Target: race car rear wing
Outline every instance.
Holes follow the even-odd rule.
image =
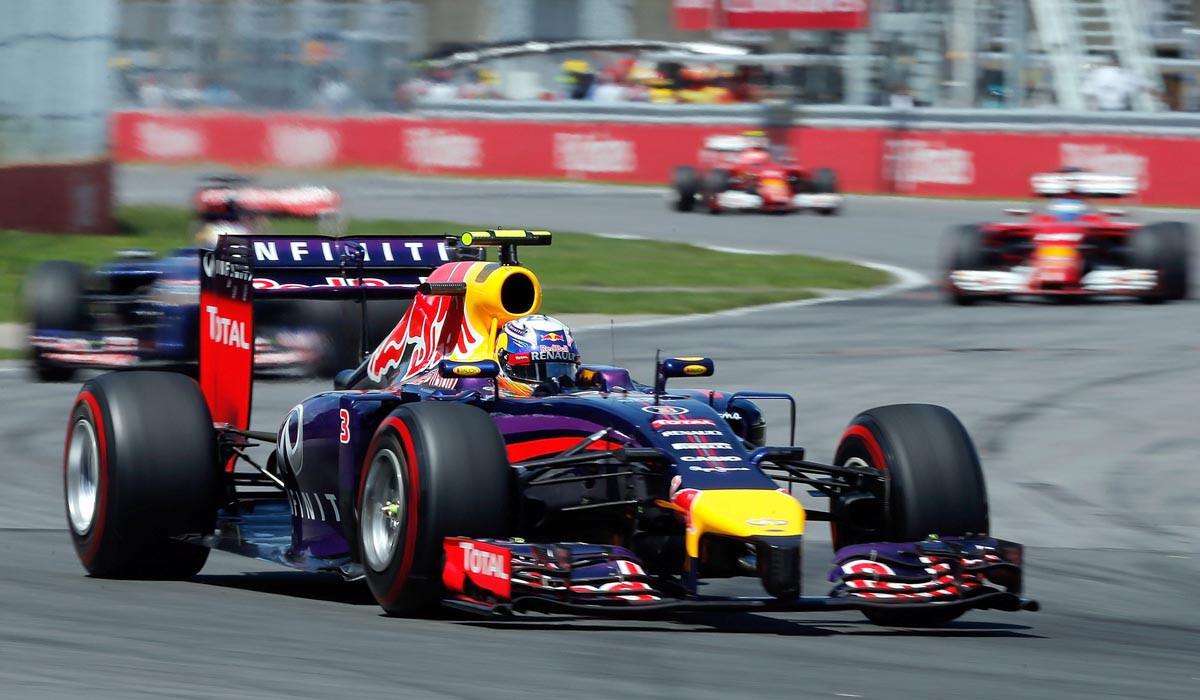
[[[444,237],[363,236],[358,237],[302,236],[271,234],[256,234],[238,238],[246,248],[254,271],[253,286],[255,295],[315,298],[334,298],[346,296],[346,287],[361,287],[357,294],[395,298],[411,296],[426,276],[438,265],[462,259],[465,248]]]
[[[1042,173],[1033,175],[1030,180],[1032,189],[1035,195],[1045,197],[1072,196],[1092,198],[1113,198],[1136,196],[1138,189],[1138,182],[1136,178],[1127,176],[1074,171],[1070,172]]]
[[[201,251],[200,347],[199,360],[200,383],[215,422],[243,431],[249,426],[254,360],[254,298],[275,297],[336,299],[411,298],[428,275],[442,263],[479,257],[477,248],[463,246],[444,237],[363,236],[355,237],[264,235],[222,235],[213,251]]]

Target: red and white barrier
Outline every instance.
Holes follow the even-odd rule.
[[[743,131],[744,126],[631,122],[521,121],[413,118],[404,116],[324,117],[284,114],[122,112],[114,115],[112,136],[115,157],[122,162],[211,162],[243,167],[377,167],[423,173],[508,177],[564,178],[643,183],[667,183],[674,165],[696,163],[705,136]],[[1200,139],[1177,136],[1128,135],[1113,133],[1039,133],[992,131],[809,127],[793,130],[793,146],[804,165],[836,168],[844,191],[866,193],[897,193],[959,197],[1028,197],[1030,175],[1070,165],[1139,178],[1145,203],[1200,206],[1200,189],[1192,185],[1189,164],[1200,162]]]

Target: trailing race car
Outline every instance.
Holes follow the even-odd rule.
[[[748,132],[741,135],[710,136],[705,140],[700,167],[676,166],[673,181],[673,204],[677,211],[692,211],[697,201],[702,201],[710,213],[716,214],[729,210],[783,212],[810,210],[826,215],[839,213],[844,198],[839,194],[836,174],[829,168],[805,169],[796,163],[786,151],[771,145],[762,132]]]
[[[71,261],[49,261],[32,268],[24,286],[26,315],[31,327],[28,339],[34,372],[41,380],[67,380],[80,368],[118,368],[149,365],[194,368],[198,350],[200,257],[196,247],[183,247],[160,257],[148,250],[121,250],[116,259],[91,271]],[[221,235],[266,228],[267,218],[295,218],[317,221],[319,230],[332,233],[340,227],[340,195],[329,188],[312,186],[267,188],[253,186],[241,178],[213,177],[195,193],[196,218],[192,233],[198,247],[212,249]],[[258,368],[265,371],[301,370],[331,376],[333,371],[358,360],[344,340],[359,331],[343,302],[267,301],[258,311],[260,322],[255,342]],[[373,329],[375,342],[391,328]],[[265,276],[263,284],[274,282]]]
[[[1031,215],[1028,209],[1008,209],[1009,213],[1030,217],[1024,221],[960,226],[950,231],[944,284],[949,300],[964,306],[986,298],[1002,300],[1023,295],[1076,299],[1089,297],[1130,296],[1149,304],[1184,299],[1189,292],[1190,228],[1182,222],[1135,223],[1114,220],[1123,212],[1116,209],[1095,209],[1087,204],[1086,197],[1127,197],[1137,193],[1135,179],[1068,169],[1062,172],[1035,175],[1030,181],[1036,195],[1053,198],[1045,213]]]
[[[710,376],[714,362],[702,357],[662,358],[652,384],[637,383],[624,368],[581,363],[570,330],[537,313],[542,296],[538,279],[517,261],[518,246],[550,244],[548,231],[469,232],[456,241],[422,239],[421,258],[449,260],[429,273],[411,261],[391,263],[376,252],[415,242],[376,240],[362,274],[410,272],[408,284],[362,288],[375,296],[406,294],[413,302],[390,334],[358,368],[338,374],[337,388],[302,399],[272,431],[249,430],[254,295],[279,291],[253,288],[255,247],[292,245],[282,238],[225,237],[204,265],[200,385],[179,374],[148,372],[109,373],[85,383],[72,410],[63,461],[69,531],[85,569],[96,577],[189,577],[201,569],[211,548],[365,581],[384,610],[393,615],[424,615],[440,604],[483,614],[534,611],[621,615],[692,609],[781,610],[860,610],[878,624],[942,624],[971,609],[1036,610],[1022,594],[1022,546],[990,537],[988,503],[979,459],[963,426],[946,408],[912,403],[871,409],[851,420],[831,465],[808,461],[802,447],[765,447],[760,400],[788,402],[795,434],[795,399],[785,394],[671,389],[671,378]],[[835,528],[830,594],[802,596],[800,561],[807,521],[829,520]],[[757,578],[765,596],[715,597],[701,593],[701,578]],[[800,485],[828,498],[827,511],[807,510],[779,484]],[[500,247],[499,262],[458,260],[464,246]],[[356,242],[323,240],[336,256],[365,261]],[[347,293],[347,287],[295,288],[292,293]],[[265,460],[251,448],[273,442]]]

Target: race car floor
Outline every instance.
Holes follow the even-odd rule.
[[[670,698],[864,697],[869,698],[1195,698],[1200,684],[1200,613],[1193,590],[1200,570],[1200,473],[1194,465],[1200,442],[1198,303],[1148,307],[1135,304],[947,306],[928,288],[883,298],[758,312],[668,325],[581,331],[578,340],[586,359],[627,365],[646,377],[656,349],[715,357],[717,387],[792,391],[801,401],[798,437],[815,459],[829,459],[842,428],[858,410],[887,403],[921,401],[945,404],[962,418],[981,451],[992,504],[992,532],[1027,544],[1028,594],[1043,604],[1042,613],[973,613],[942,631],[895,630],[870,626],[857,613],[689,616],[678,620],[620,621],[538,617],[518,623],[465,619],[401,620],[383,618],[363,588],[217,553],[196,582],[118,582],[83,577],[63,527],[60,461],[66,415],[77,384],[34,385],[18,363],[0,363],[0,389],[7,401],[0,418],[0,494],[0,697],[284,697],[512,698],[592,696]],[[367,173],[337,176],[355,215],[438,218],[455,204],[490,207],[496,223],[601,230],[603,209],[617,214],[609,231],[696,239],[707,244],[830,252],[934,271],[940,232],[952,223],[984,219],[1001,205],[854,198],[844,218],[676,215],[642,189],[423,181]],[[268,380],[256,386],[255,428],[268,429],[300,398],[325,384]],[[195,172],[124,171],[121,192],[153,201],[172,183],[179,202]],[[824,526],[815,524],[806,547],[806,592],[823,592],[828,546]]]

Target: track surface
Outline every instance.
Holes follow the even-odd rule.
[[[792,391],[802,399],[799,439],[819,459],[827,459],[844,424],[859,410],[891,402],[924,401],[946,404],[966,422],[983,456],[992,501],[994,533],[1028,544],[1028,592],[1045,605],[1038,614],[974,613],[948,629],[928,632],[875,628],[856,615],[692,616],[678,621],[620,622],[554,618],[498,623],[461,619],[410,621],[382,618],[363,587],[295,573],[217,552],[197,582],[106,582],[84,578],[64,533],[59,468],[65,417],[76,385],[34,385],[15,365],[0,368],[6,410],[0,420],[0,494],[0,697],[311,697],[492,698],[590,695],[651,698],[912,697],[1196,698],[1200,680],[1200,614],[1193,591],[1200,568],[1200,482],[1194,456],[1200,451],[1200,340],[1197,302],[1155,307],[1122,304],[948,307],[929,289],[897,296],[616,332],[617,362],[648,369],[655,349],[711,354],[722,386]],[[854,198],[843,218],[676,215],[652,191],[609,187],[444,182],[351,173],[334,178],[354,215],[452,219],[470,222],[637,234],[745,248],[811,251],[863,257],[935,273],[938,235],[950,223],[986,219],[999,205]],[[137,169],[123,172],[121,192],[126,201],[178,202],[196,173]],[[317,384],[267,382],[256,387],[257,427],[264,428]],[[808,591],[820,591],[828,537],[822,528],[808,538]],[[581,332],[584,356],[610,361],[608,332]]]

